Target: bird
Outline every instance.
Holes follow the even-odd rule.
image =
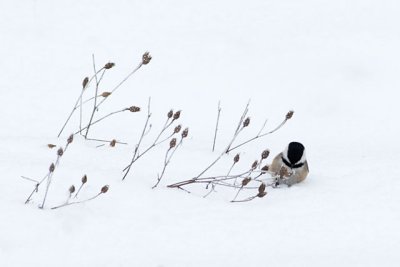
[[[305,152],[305,148],[302,143],[296,142],[290,142],[283,152],[279,153],[273,160],[269,168],[269,172],[275,177],[277,177],[275,185],[277,186],[280,184],[285,184],[290,187],[294,184],[302,182],[308,176],[309,172],[308,162],[307,161]]]

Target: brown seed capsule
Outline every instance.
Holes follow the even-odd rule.
[[[89,81],[89,78],[87,77],[85,77],[82,83],[83,89],[85,89]]]
[[[109,185],[106,185],[101,188],[101,193],[104,193],[102,194],[107,193],[108,189],[109,189]]]
[[[75,187],[73,184],[69,189],[70,194],[74,193],[75,191]]]
[[[286,115],[286,120],[287,120],[291,119],[294,113],[294,111],[290,110],[292,111],[289,111]]]
[[[247,117],[243,123],[243,127],[247,127],[250,123],[250,117]]]
[[[265,159],[269,156],[270,152],[267,148],[266,150],[263,151],[261,155],[261,158],[264,159]]]
[[[258,192],[261,194],[265,192],[266,187],[267,186],[263,183],[262,182],[258,189]]]
[[[264,172],[262,173],[264,173],[268,171],[269,169],[269,165],[266,165],[260,169]]]
[[[72,134],[68,137],[67,142],[69,144],[71,144],[73,141],[73,134]]]
[[[110,62],[104,65],[104,69],[110,69],[114,67],[115,65],[115,63]]]
[[[258,163],[258,162],[256,159],[253,163],[251,168],[254,169],[257,167]]]
[[[261,198],[265,196],[266,194],[267,196],[267,192],[259,192],[257,195],[257,197]]]
[[[173,115],[173,110],[170,110],[167,115],[168,118],[171,118]]]
[[[55,167],[54,163],[52,163],[49,168],[50,173],[51,172],[54,172],[55,168]]]
[[[111,147],[115,147],[117,141],[114,139],[110,142],[109,146],[110,145]]]
[[[290,176],[288,169],[285,167],[281,167],[281,170],[280,168],[279,174],[280,178],[286,177]]]
[[[57,150],[57,154],[59,157],[63,156],[64,151],[63,150],[61,147]]]
[[[87,181],[87,175],[84,175],[81,180],[82,184],[85,184]]]
[[[131,112],[139,112],[141,110],[140,107],[134,106],[132,106],[126,109],[129,110]]]
[[[51,149],[57,146],[53,144],[48,144],[47,146]]]
[[[176,111],[174,115],[173,116],[174,121],[175,120],[179,119],[181,111],[177,111],[177,113]]]
[[[243,179],[242,182],[242,186],[246,186],[251,180],[251,178],[249,177],[247,177]]]
[[[149,63],[151,61],[152,57],[149,53],[150,52],[145,52],[142,57],[142,63],[145,65]]]
[[[182,138],[185,138],[189,135],[188,134],[189,129],[187,128],[186,127],[182,133]]]
[[[179,125],[174,128],[174,133],[179,133],[181,129],[181,125]]]
[[[176,146],[176,138],[173,138],[170,142],[170,149],[171,149]]]
[[[238,154],[236,154],[234,158],[234,163],[237,163],[240,159],[240,155]]]
[[[104,92],[100,95],[105,98],[111,95],[113,93],[109,92]]]

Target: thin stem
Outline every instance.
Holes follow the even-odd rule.
[[[217,118],[215,130],[213,144],[212,150],[214,153],[216,141],[218,128],[219,124],[220,114],[221,113],[220,100],[218,103],[218,109]]]
[[[77,191],[74,197],[75,198],[77,198],[78,195],[85,183],[81,183],[81,185]]]
[[[92,126],[105,119],[111,116],[128,110],[129,109],[124,109],[116,111],[115,111],[108,114],[94,121],[90,124]],[[81,129],[81,130],[74,133],[74,135],[75,135],[88,128],[90,126],[87,126]],[[88,140],[91,140],[87,138],[85,138]]]
[[[90,201],[96,198],[102,194],[102,192],[99,193],[93,197],[89,198],[85,200],[80,201],[68,202],[58,206],[50,208],[53,209],[57,209],[63,207],[72,205],[77,204],[83,203],[89,201]]]

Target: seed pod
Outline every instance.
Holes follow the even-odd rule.
[[[257,167],[258,163],[258,162],[256,159],[253,163],[251,168],[254,169]]]
[[[109,146],[110,145],[111,147],[115,147],[117,141],[114,139],[110,142]]]
[[[251,180],[251,178],[249,177],[247,177],[243,179],[242,182],[242,186],[246,186]]]
[[[294,111],[290,110],[292,111],[289,111],[286,115],[286,120],[287,120],[291,119],[294,113]]]
[[[110,69],[114,67],[115,65],[115,63],[110,62],[104,65],[104,69]]]
[[[150,52],[145,52],[142,57],[142,63],[145,65],[149,63],[151,61],[152,57],[149,53]]]
[[[48,144],[47,146],[51,149],[57,146],[53,144]]]
[[[181,125],[179,125],[175,127],[174,132],[175,133],[179,133],[181,129]]]
[[[270,152],[267,148],[266,150],[263,151],[261,155],[261,158],[264,159],[265,159],[269,156]]]
[[[55,168],[55,167],[54,163],[52,163],[49,168],[50,173],[51,172],[54,172]]]
[[[85,89],[89,81],[89,78],[87,77],[85,77],[82,83],[83,89]]]
[[[75,187],[73,184],[69,189],[70,194],[74,193],[75,191]]]
[[[236,154],[234,158],[234,163],[237,163],[240,159],[240,155],[238,154]]]
[[[267,192],[261,192],[257,194],[257,197],[261,198],[265,196],[266,194],[267,196]]]
[[[108,189],[109,189],[109,185],[106,185],[101,188],[101,193],[104,193],[102,194],[107,193]]]
[[[105,98],[111,95],[113,93],[109,92],[104,92],[100,95]]]
[[[70,144],[74,141],[73,140],[74,137],[72,133],[68,138],[67,141],[68,144]]]
[[[176,138],[173,138],[170,142],[170,149],[171,149],[176,146]]]
[[[173,116],[173,110],[172,109],[168,112],[167,117],[170,118]]]
[[[265,192],[266,187],[267,186],[263,183],[262,182],[258,189],[259,194],[261,194]]]
[[[82,177],[81,181],[83,185],[84,184],[87,182],[87,175],[86,174]]]
[[[57,151],[57,155],[60,157],[63,156],[64,150],[63,152],[63,148],[60,147]]]
[[[134,106],[132,106],[126,109],[129,110],[131,112],[139,112],[141,110],[140,107]]]
[[[250,123],[250,117],[247,117],[243,123],[243,127],[247,127]]]
[[[268,171],[269,169],[269,165],[266,165],[260,169],[264,172],[262,173],[264,173]]]
[[[189,129],[187,128],[186,127],[182,133],[182,138],[185,138],[189,135],[188,134]]]
[[[282,166],[279,172],[280,179],[281,178],[290,176],[287,168]]]
[[[175,120],[179,119],[181,111],[177,111],[177,113],[176,111],[174,115],[173,116],[174,121]]]

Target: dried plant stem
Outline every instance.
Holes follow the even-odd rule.
[[[227,150],[226,153],[228,153],[244,145],[257,139],[273,133],[275,132],[285,125],[285,124],[288,120],[286,117],[277,127],[270,131],[265,133],[262,133],[262,132],[265,127],[267,121],[264,122],[263,126],[258,134],[254,137],[248,140],[233,147]]]
[[[96,72],[89,80],[86,86],[82,89],[80,94],[72,110],[67,118],[67,119],[59,132],[57,137],[61,137],[60,136],[71,118],[73,114],[77,108],[82,99],[84,93],[93,79],[94,79],[96,75],[100,73],[104,68],[102,68]]]
[[[111,90],[111,93],[113,93],[123,84],[138,70],[142,67],[143,63],[142,61],[141,61],[136,68],[131,71],[120,83]],[[96,108],[97,110],[100,106],[107,98],[105,98],[101,100],[97,106]]]
[[[87,140],[91,141],[95,141],[100,142],[109,143],[113,141],[113,140],[96,139],[94,138],[87,138]],[[127,145],[129,144],[125,142],[115,141],[116,144],[120,144]]]
[[[162,170],[161,175],[158,175],[157,181],[155,185],[151,188],[153,189],[157,187],[164,175],[166,169],[168,165],[169,164],[172,157],[180,145],[182,145],[183,139],[183,137],[178,144],[173,148],[170,147],[167,151],[165,156],[163,169]],[[170,151],[172,151],[170,155],[169,156]]]
[[[214,153],[216,141],[218,129],[220,116],[221,111],[220,102],[219,100],[218,105],[218,109],[217,118],[215,130],[213,142],[212,152],[213,151]]]
[[[96,195],[90,198],[80,201],[68,202],[58,206],[53,207],[50,209],[57,209],[63,207],[72,205],[77,204],[83,203],[89,201],[90,201],[96,198],[102,194],[104,193],[101,192]]]
[[[90,125],[92,126],[105,119],[113,115],[129,110],[129,109],[124,108],[126,109],[124,109],[112,112],[92,122],[91,123]],[[75,135],[82,132],[83,131],[89,127],[89,125],[76,132],[73,134]],[[91,140],[87,138],[85,138],[88,140]]]
[[[77,198],[79,193],[84,185],[84,183],[81,183],[81,184],[74,197],[75,198]]]
[[[151,116],[152,115],[150,111],[151,99],[152,98],[149,98],[148,103],[148,109],[146,121],[141,135],[138,143],[135,148],[133,156],[131,162],[125,170],[125,173],[122,179],[123,180],[125,179],[128,174],[137,155],[142,141],[146,132],[147,127]]]
[[[91,124],[92,126],[92,121],[94,117],[94,115],[97,109],[97,98],[99,85],[105,73],[106,69],[104,69],[102,73],[100,78],[97,77],[96,65],[95,64],[95,59],[94,55],[92,55],[93,65],[93,67],[95,75],[96,85],[94,97],[94,103],[93,108],[89,122],[86,128],[86,132],[84,136],[85,138],[86,139],[88,135]]]

